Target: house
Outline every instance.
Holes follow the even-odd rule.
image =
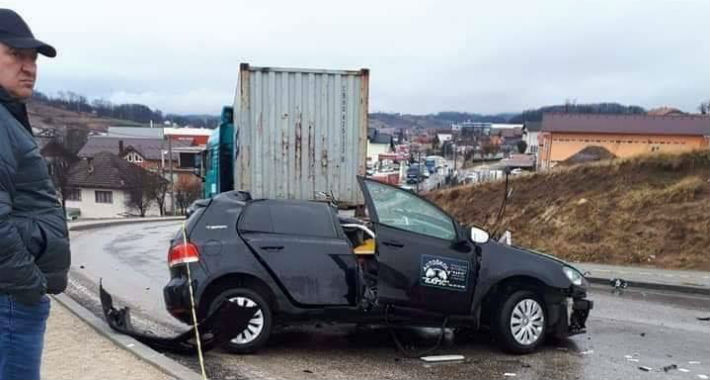
[[[661,152],[677,152],[698,149],[707,149],[710,136],[710,115],[673,115],[665,116],[642,114],[589,114],[545,113],[543,116],[541,132],[538,138],[540,142],[540,151],[538,157],[538,168],[547,169],[569,158],[584,149],[591,146],[602,147],[615,157],[627,157],[644,153]]]
[[[101,152],[79,161],[70,167],[67,178],[67,191],[65,195],[66,208],[80,209],[81,218],[113,218],[139,214],[127,205],[132,190],[137,186],[141,186],[141,179],[145,176],[156,176],[161,181],[166,181],[141,167],[126,160],[114,154],[106,152]],[[147,208],[146,216],[159,216],[160,212],[158,206],[154,203]]]
[[[369,129],[368,132],[367,155],[367,163],[371,165],[378,161],[379,155],[389,153],[394,151],[393,136],[390,134],[380,132],[376,129]]]
[[[81,159],[90,158],[101,152],[109,152],[119,156],[148,170],[162,173],[165,178],[169,180],[169,174],[172,161],[173,176],[176,183],[183,177],[193,177],[194,168],[197,164],[201,154],[202,148],[194,146],[192,140],[187,141],[177,140],[171,142],[170,147],[166,140],[157,138],[126,138],[113,136],[89,136],[87,142],[77,155]],[[169,148],[172,148],[172,160],[170,160]]]
[[[522,129],[523,135],[523,140],[526,142],[527,146],[525,153],[528,154],[537,155],[539,148],[539,142],[538,138],[542,125],[542,121],[534,121],[532,122],[525,122]]]

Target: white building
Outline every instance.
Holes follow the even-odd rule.
[[[374,129],[368,132],[367,155],[367,163],[372,164],[376,163],[379,159],[379,154],[391,153],[393,150],[393,139],[392,135],[378,132],[378,131]]]
[[[542,122],[526,122],[523,127],[523,138],[527,145],[526,154],[531,154],[537,156],[539,147],[538,137],[540,133],[541,127]]]
[[[92,158],[83,159],[72,166],[68,175],[68,188],[65,195],[66,208],[80,209],[80,218],[117,218],[129,216],[139,216],[138,210],[130,208],[127,204],[131,187],[136,185],[137,172],[149,175],[154,175],[142,168],[110,153],[103,152],[97,154]],[[146,216],[160,216],[160,210],[153,201],[146,211]],[[166,195],[166,205],[169,201],[169,195]]]

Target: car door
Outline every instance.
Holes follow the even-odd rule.
[[[265,200],[253,202],[248,205],[239,223],[239,231],[241,236],[257,255],[258,259],[265,265],[277,282],[293,301],[303,306],[327,306],[350,305],[355,303],[356,262],[349,241],[336,226],[336,217],[328,204],[314,202]]]
[[[376,234],[376,258],[378,262],[377,289],[378,302],[382,303],[422,309],[450,314],[465,314],[469,312],[475,284],[476,263],[473,244],[467,239],[460,239],[456,222],[447,214],[429,201],[402,189],[364,178],[358,178],[365,197],[368,211]]]

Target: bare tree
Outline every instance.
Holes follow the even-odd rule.
[[[200,181],[195,179],[189,179],[185,177],[181,177],[176,184],[176,202],[181,214],[185,214],[188,207],[195,201],[201,198],[202,192],[202,186]]]
[[[55,187],[60,195],[62,208],[66,214],[66,198],[70,189],[68,185],[69,171],[71,165],[78,161],[78,157],[65,147],[60,137],[55,136],[42,148],[41,153],[46,160],[49,173]]]
[[[134,164],[130,164],[131,168],[126,179],[128,197],[125,202],[126,206],[131,209],[136,211],[141,217],[144,217],[155,199],[154,195],[159,191],[155,189],[166,185],[164,179]]]
[[[517,142],[516,147],[517,147],[518,153],[523,154],[527,149],[528,145],[526,141],[522,140],[521,140]]]
[[[484,142],[481,147],[482,149],[482,153],[486,156],[491,156],[489,155],[495,156],[500,150],[500,146],[492,141],[487,141],[489,142]]]
[[[153,199],[156,203],[158,207],[161,216],[165,216],[165,212],[166,198],[168,192],[169,186],[169,182],[161,178],[156,176],[157,178],[153,181],[156,182],[149,186],[148,193],[149,198]]]

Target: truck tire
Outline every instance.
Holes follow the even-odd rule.
[[[261,295],[252,289],[244,288],[232,288],[224,291],[214,298],[210,304],[209,311],[211,312],[217,308],[224,300],[235,302],[239,305],[252,307],[256,305],[258,309],[250,321],[246,329],[238,334],[225,344],[224,346],[227,351],[237,354],[245,354],[252,353],[263,347],[268,340],[272,330],[273,319],[271,309],[269,305]]]
[[[547,312],[542,298],[537,293],[527,290],[520,290],[512,293],[500,305],[494,319],[494,333],[501,348],[507,352],[517,354],[526,354],[532,352],[544,341],[546,333]]]

